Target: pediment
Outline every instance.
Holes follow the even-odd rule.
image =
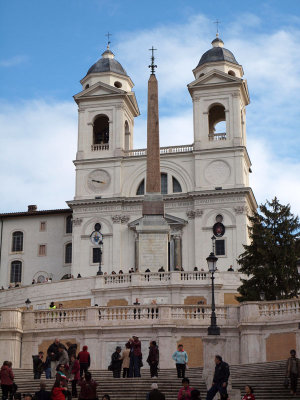
[[[127,92],[125,91],[109,85],[102,82],[98,82],[86,89],[85,89],[74,96],[75,99],[87,97],[89,97],[107,95],[126,94]]]
[[[181,227],[187,224],[188,223],[187,221],[183,219],[169,214],[165,214],[165,218],[168,224],[172,227]],[[137,225],[138,226],[141,221],[143,217],[141,217],[129,223],[128,226],[133,229],[135,229]]]
[[[208,73],[200,77],[188,85],[189,88],[193,88],[198,86],[214,84],[222,84],[237,83],[241,83],[242,79],[225,73],[221,71],[217,70],[213,70]]]

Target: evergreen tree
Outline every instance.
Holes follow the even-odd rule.
[[[294,216],[290,210],[290,205],[281,205],[276,197],[271,202],[267,201],[266,203],[259,206],[259,211],[248,217],[250,222],[249,230],[251,245],[244,245],[245,252],[240,255],[238,262],[240,266],[239,271],[247,275],[249,279],[242,279],[242,284],[238,289],[240,294],[239,301],[255,301],[260,300],[260,292],[264,292],[266,300],[287,299],[297,296],[300,288],[300,280],[297,269],[297,260],[300,256],[299,240],[300,236],[300,224],[298,216]]]

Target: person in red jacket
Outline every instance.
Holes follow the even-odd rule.
[[[12,369],[11,370],[12,363],[8,361],[4,361],[0,371],[0,378],[1,382],[2,396],[3,400],[7,400],[10,392],[11,394],[12,392],[13,387],[14,375]]]
[[[86,400],[96,400],[97,398],[97,388],[98,384],[92,378],[92,376],[90,372],[86,372],[84,378],[85,379],[81,378],[78,383],[81,388],[79,396],[79,399]]]
[[[57,379],[56,379],[53,387],[51,393],[51,399],[54,400],[65,400],[68,391],[67,386],[67,380],[61,377],[57,377]]]
[[[80,377],[84,376],[83,375],[83,371],[85,373],[87,372],[89,367],[90,367],[90,353],[86,350],[88,350],[88,346],[83,346],[82,351],[79,352],[77,359],[79,360],[80,368]]]
[[[77,390],[76,385],[80,378],[80,365],[78,360],[76,359],[75,354],[72,354],[70,360],[70,371],[71,375],[70,378],[72,386],[72,397],[78,398],[77,397]]]
[[[183,387],[179,390],[178,396],[178,400],[191,400],[191,393],[194,389],[193,388],[189,386],[189,380],[188,378],[184,378],[182,379],[182,383]]]
[[[253,393],[254,392],[252,387],[248,385],[245,386],[245,391],[246,393],[242,399],[243,400],[255,400],[255,397]]]

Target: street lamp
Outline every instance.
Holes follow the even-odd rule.
[[[26,301],[25,302],[25,304],[28,311],[31,303],[31,302],[29,298],[28,297]]]
[[[260,299],[261,301],[265,301],[265,292],[261,291],[259,295],[260,295]]]
[[[220,335],[220,329],[217,325],[217,320],[215,312],[215,306],[214,285],[214,274],[217,269],[216,264],[218,259],[215,255],[214,253],[215,245],[215,238],[213,235],[212,240],[213,250],[210,254],[206,259],[207,260],[208,268],[211,274],[212,286],[212,304],[211,309],[212,307],[211,320],[211,324],[208,328],[208,335]]]

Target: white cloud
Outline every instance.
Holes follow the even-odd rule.
[[[24,55],[19,55],[12,57],[8,59],[0,60],[0,67],[10,67],[22,64],[28,60],[28,57]]]

